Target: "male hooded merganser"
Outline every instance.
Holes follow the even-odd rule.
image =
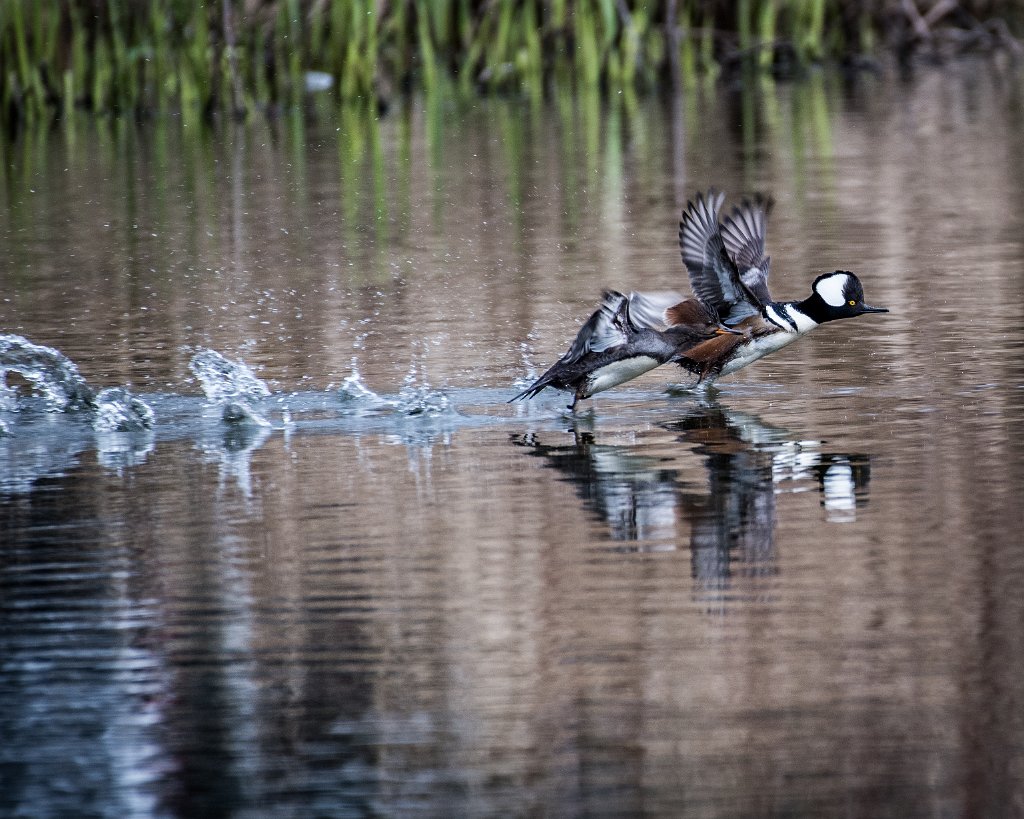
[[[675,361],[705,382],[732,373],[792,342],[824,322],[871,313],[887,313],[887,309],[864,304],[862,284],[854,273],[839,270],[819,276],[813,282],[811,296],[801,301],[774,302],[766,286],[771,260],[765,253],[766,217],[773,202],[760,196],[742,202],[721,225],[717,218],[725,195],[711,188],[706,196],[699,193],[687,206],[680,221],[679,238],[681,252],[694,292],[717,312],[726,326],[742,331],[743,335],[724,335],[693,345]]]
[[[509,401],[531,398],[547,387],[574,391],[574,399],[568,408],[573,411],[579,401],[629,380],[670,361],[675,361],[692,346],[721,335],[733,335],[739,339],[742,331],[729,329],[721,324],[715,311],[697,299],[685,299],[677,293],[631,293],[628,297],[617,291],[607,291],[599,308],[582,327],[570,348],[558,361],[528,388]]]

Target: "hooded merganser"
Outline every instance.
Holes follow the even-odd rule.
[[[706,196],[700,193],[688,203],[680,221],[679,234],[680,249],[694,292],[720,315],[724,325],[742,331],[742,336],[726,335],[693,345],[677,361],[682,367],[700,376],[700,381],[711,380],[734,372],[794,341],[824,322],[871,313],[886,313],[889,309],[865,305],[862,285],[854,273],[839,270],[819,276],[813,282],[811,296],[801,301],[774,302],[767,287],[771,259],[765,254],[766,217],[774,202],[761,196],[742,202],[721,225],[717,218],[725,195],[711,188]]]
[[[721,324],[714,310],[697,299],[685,299],[677,293],[631,293],[628,297],[617,291],[607,291],[601,304],[580,330],[568,351],[549,369],[529,387],[509,401],[531,398],[547,387],[574,391],[574,399],[568,408],[573,411],[579,401],[629,380],[670,361],[679,361],[681,355],[694,345],[722,335],[735,335],[739,340],[741,331],[729,329]]]

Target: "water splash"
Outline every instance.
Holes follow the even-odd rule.
[[[239,400],[247,402],[270,396],[270,391],[266,384],[256,376],[250,367],[241,361],[232,361],[215,350],[204,348],[198,351],[189,362],[189,368],[199,381],[206,397],[212,402]]]
[[[155,415],[152,409],[143,401],[135,396],[127,388],[108,388],[99,393],[96,399],[96,415],[93,421],[93,428],[98,432],[135,432],[153,429],[155,421]]]
[[[0,409],[18,410],[16,394],[6,383],[7,373],[16,372],[32,385],[34,391],[41,395],[49,411],[58,412],[74,408],[87,408],[95,406],[95,393],[86,383],[73,362],[54,348],[38,345],[19,335],[0,335]]]
[[[355,415],[386,412],[409,417],[422,415],[433,416],[453,411],[449,397],[445,393],[433,389],[426,383],[418,383],[422,377],[416,365],[411,366],[400,391],[395,398],[385,398],[368,387],[363,380],[358,368],[357,360],[353,356],[351,373],[344,380],[337,393],[340,401],[346,404],[346,408]]]
[[[358,366],[357,358],[353,355],[351,363],[351,373],[344,380],[338,391],[339,400],[350,405],[357,410],[370,410],[389,409],[393,407],[393,403],[382,397],[368,387],[362,379]]]
[[[270,422],[254,409],[251,402],[257,401],[270,395],[270,389],[243,361],[233,361],[214,350],[205,348],[198,351],[189,362],[189,368],[199,381],[206,397],[212,403],[221,405],[221,416],[223,421],[234,426],[246,426],[271,427]]]
[[[454,412],[449,398],[447,394],[441,391],[431,389],[427,384],[422,386],[406,386],[400,391],[397,401],[393,402],[395,412],[407,416],[418,416],[422,415],[433,416]]]
[[[223,422],[233,425],[249,425],[268,428],[272,426],[271,422],[255,410],[248,402],[239,400],[224,402],[221,415]]]
[[[523,368],[524,374],[515,379],[510,386],[518,391],[527,388],[537,380],[538,372],[532,360],[532,349],[530,344],[524,341],[519,344],[519,350]],[[534,335],[530,333],[530,339]]]
[[[395,411],[406,416],[418,416],[422,415],[433,416],[444,414],[453,411],[449,397],[442,391],[432,389],[429,384],[420,366],[414,361],[411,365],[408,373],[403,381],[403,385],[394,404]]]

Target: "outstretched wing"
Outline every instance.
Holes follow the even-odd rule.
[[[723,222],[721,232],[727,251],[739,270],[741,280],[762,305],[772,302],[767,285],[771,259],[765,253],[766,221],[775,200],[759,193],[752,199],[744,199]]]
[[[667,317],[667,312],[670,308],[684,300],[684,296],[675,291],[644,292],[632,291],[628,297],[628,320],[634,328],[664,331],[671,323]]]
[[[558,362],[562,364],[572,364],[591,352],[604,352],[625,343],[628,339],[626,328],[628,320],[628,300],[621,292],[605,291],[602,303],[599,307],[581,328],[569,349]]]
[[[736,265],[727,253],[718,219],[718,213],[725,195],[711,188],[706,196],[700,193],[688,203],[680,221],[679,240],[682,259],[688,271],[692,287],[697,297],[715,309],[725,324],[731,325],[759,312],[761,306],[742,282]]]

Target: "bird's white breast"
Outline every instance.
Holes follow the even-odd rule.
[[[728,375],[789,344],[816,327],[818,323],[790,303],[767,305],[766,310],[767,317],[780,328],[778,331],[756,338],[752,341],[739,347],[735,356],[728,361],[722,369],[721,375]]]
[[[635,356],[606,365],[593,372],[589,381],[588,396],[609,389],[639,376],[659,366],[660,362],[654,358],[646,356]]]
[[[757,338],[750,342],[739,347],[736,355],[727,362],[722,369],[721,375],[725,376],[737,371],[759,359],[791,343],[800,337],[803,332],[781,331]]]

